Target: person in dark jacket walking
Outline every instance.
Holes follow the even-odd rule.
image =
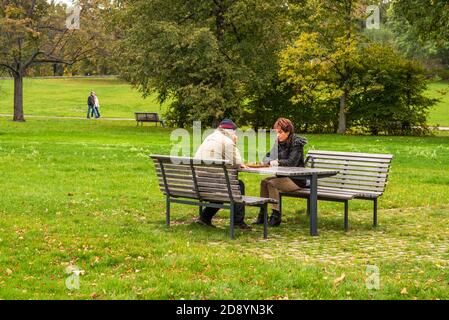
[[[307,140],[294,134],[294,127],[291,121],[285,118],[281,118],[276,121],[273,128],[276,130],[278,138],[277,142],[269,153],[268,153],[262,162],[271,166],[300,167],[305,167],[304,152],[304,145],[307,145]],[[260,187],[260,196],[266,198],[271,198],[279,201],[279,196],[280,192],[293,192],[305,187],[305,181],[301,180],[293,180],[287,177],[280,178],[276,177],[270,177],[262,180]],[[279,210],[279,204],[272,204],[272,213],[269,220],[269,226],[279,226],[281,223],[281,214]],[[263,224],[263,213],[261,212],[256,220],[255,224]]]
[[[98,118],[97,112],[95,110],[95,99],[94,92],[91,92],[88,98],[87,103],[88,106],[87,117],[89,119],[95,115],[96,118]]]

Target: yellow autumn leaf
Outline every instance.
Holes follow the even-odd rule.
[[[334,279],[333,283],[335,287],[336,286],[340,284],[340,283],[344,281],[345,277],[345,276],[344,272],[341,276],[335,279]]]

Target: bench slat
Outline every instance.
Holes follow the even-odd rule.
[[[334,178],[351,180],[364,181],[370,181],[382,183],[387,181],[387,177],[367,176],[357,175],[353,174],[349,174],[343,173],[344,174],[339,174],[335,176],[332,177]]]
[[[197,178],[198,184],[205,185],[210,184],[208,183],[213,183],[226,184],[226,180],[224,177],[220,179],[221,178],[214,178],[199,176],[197,176]],[[239,183],[237,179],[231,179],[230,177],[230,185],[239,185]]]
[[[193,182],[193,177],[191,173],[182,172],[170,170],[166,170],[165,175],[167,178],[182,179],[192,180]],[[202,179],[221,179],[225,180],[225,175],[223,174],[217,174],[205,173],[199,172],[198,174],[197,172],[197,177],[198,181],[202,181]],[[162,177],[162,171],[158,169],[156,172],[158,176]],[[236,180],[238,176],[232,175],[230,175],[230,180]]]
[[[314,164],[333,164],[345,166],[353,166],[368,167],[385,168],[389,168],[390,164],[388,163],[370,162],[366,162],[347,160],[324,159],[321,158],[311,158],[314,160],[309,160]]]
[[[193,199],[197,199],[197,194],[192,192],[188,192],[177,190],[170,190],[170,195],[174,197],[180,197]],[[164,189],[161,189],[161,192],[165,195],[167,195]]]
[[[230,199],[228,193],[224,193],[204,192],[200,192],[200,195],[203,200],[210,201],[215,201],[230,202]],[[241,201],[242,197],[241,195],[233,195],[234,200],[237,201]]]
[[[194,186],[189,185],[175,184],[168,184],[168,188],[171,193],[171,190],[185,190],[193,192],[195,191],[193,187]],[[163,182],[161,183],[160,181],[159,185],[161,189],[164,188],[164,184]]]
[[[184,180],[193,181],[193,179],[191,175],[180,174],[174,173],[166,173],[165,176],[166,178],[170,179],[175,179]],[[158,177],[163,179],[163,176],[161,172],[159,171],[158,170],[157,175]]]
[[[355,185],[366,186],[379,187],[383,188],[385,186],[386,182],[386,181],[382,182],[372,181],[362,181],[358,179],[344,179],[346,178],[339,176],[341,177],[336,177],[324,178],[319,180],[318,185],[323,182],[327,182],[344,185],[350,184],[348,185]]]
[[[321,150],[309,150],[307,155],[332,155],[341,156],[358,157],[369,158],[390,159],[390,161],[393,157],[393,155],[389,154],[380,154],[366,153],[346,152],[323,151]]]
[[[347,194],[340,193],[336,193],[328,192],[318,191],[318,198],[320,199],[324,198],[328,199],[332,199],[349,200],[354,198],[354,194],[350,194],[346,193]],[[291,193],[284,194],[290,197],[294,197],[309,198],[310,194],[310,190],[302,190]]]
[[[166,178],[168,184],[175,184],[190,185],[193,189],[194,184],[193,181],[180,179]],[[162,176],[158,176],[158,179],[159,183],[164,183]]]
[[[222,167],[217,167],[201,165],[193,165],[195,170],[195,171],[199,171],[215,173],[224,172]],[[180,164],[164,163],[164,169],[183,170],[191,170],[190,164]],[[233,170],[231,169],[227,171],[231,172]]]
[[[366,172],[377,173],[381,173],[385,174],[389,172],[388,168],[376,168],[370,167],[350,166],[341,166],[329,164],[319,164],[317,165],[315,164],[314,168],[325,169],[330,169],[342,171],[349,171],[354,172],[358,174],[358,172]]]
[[[358,162],[366,162],[371,163],[369,162],[378,163],[391,163],[391,159],[387,158],[363,157],[350,156],[330,155],[314,154],[309,152],[308,156],[310,156],[314,158],[329,160],[351,161]]]
[[[337,184],[329,182],[323,182],[319,181],[318,184],[320,186],[325,186],[335,188],[343,189],[360,190],[373,191],[377,192],[384,189],[382,187],[378,187],[374,186],[373,187],[369,186],[364,186],[352,184],[340,185],[342,184]]]
[[[207,191],[208,189],[213,190],[221,190],[225,192],[229,191],[228,190],[226,185],[214,184],[209,184],[205,185],[203,184],[199,184],[198,187],[199,190]],[[236,191],[240,192],[240,189],[238,185],[230,185],[232,191],[238,190]]]

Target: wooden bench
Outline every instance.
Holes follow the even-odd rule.
[[[374,205],[373,216],[373,226],[377,227],[377,202],[379,197],[384,193],[387,183],[389,170],[393,156],[388,154],[376,154],[328,151],[318,151],[309,151],[306,160],[306,167],[337,170],[340,172],[335,176],[319,179],[318,184],[318,199],[326,201],[343,202],[345,207],[344,218],[344,230],[348,231],[348,202],[353,199],[372,200]],[[281,194],[280,203],[282,203],[282,196],[302,198],[308,198],[310,193],[309,189],[302,189],[292,193],[285,193]],[[309,212],[309,200],[307,206],[307,212]]]
[[[265,198],[245,196],[241,194],[238,178],[238,170],[230,165],[228,160],[201,160],[192,158],[163,156],[159,155],[150,155],[155,165],[161,192],[166,196],[166,224],[170,226],[170,203],[177,203],[198,206],[200,211],[205,207],[221,208],[230,209],[230,236],[234,239],[234,213],[236,204],[242,204],[246,206],[253,206],[262,208],[264,215],[264,238],[266,239],[268,234],[267,225],[268,227],[267,207],[268,203],[276,203],[276,200]]]
[[[157,127],[157,124],[160,123],[163,128],[164,126],[163,120],[160,119],[158,114],[157,113],[143,112],[135,112],[135,118],[138,126],[139,123],[141,123],[143,127],[143,123],[146,122],[155,122]]]

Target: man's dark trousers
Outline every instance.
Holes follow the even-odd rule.
[[[244,223],[245,211],[245,206],[242,204],[237,204],[235,205],[234,218],[234,224],[237,225]],[[209,222],[211,222],[211,221],[214,216],[220,209],[216,208],[207,207],[202,211],[201,216],[202,220]],[[239,180],[239,187],[242,195],[246,194],[245,193],[245,189],[243,181]]]

